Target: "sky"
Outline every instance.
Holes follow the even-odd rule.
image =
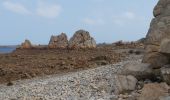
[[[134,41],[146,36],[151,20],[153,17],[153,9],[156,4],[159,0],[0,0],[0,45],[14,45],[19,44],[25,40],[25,39],[29,39],[33,44],[48,44],[50,39],[51,35],[58,35],[63,32],[67,34],[69,39],[77,30],[82,29],[86,30],[90,32],[91,36],[93,36],[98,43],[104,43],[102,42],[111,43],[119,40],[130,41]]]

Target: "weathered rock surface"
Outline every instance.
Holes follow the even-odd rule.
[[[116,85],[116,89],[117,87],[116,92],[117,93],[125,93],[126,92],[135,90],[136,85],[137,81],[137,80],[134,76],[128,75],[129,76],[120,75],[116,75],[115,77]]]
[[[166,39],[164,40],[163,40],[160,46],[160,51],[161,53],[170,54],[170,39]]]
[[[165,67],[161,68],[161,74],[163,78],[163,79],[166,83],[170,85],[170,65],[169,67]]]
[[[161,96],[163,97],[159,97],[159,100],[170,100],[170,96]]]
[[[21,43],[20,49],[28,49],[32,48],[32,45],[30,41],[26,39],[22,44]]]
[[[89,32],[84,30],[78,30],[78,32],[77,30],[71,39],[70,38],[69,44],[69,48],[73,48],[71,49],[78,48],[96,48],[96,43],[94,39],[94,38],[91,37]]]
[[[167,56],[158,52],[152,52],[150,53],[146,53],[143,60],[143,63],[149,63],[151,68],[155,68],[153,69],[157,68],[156,69],[160,68],[166,64],[170,63],[169,62],[169,60]]]
[[[150,84],[145,84],[143,90],[142,88],[142,93],[141,94],[137,100],[160,100],[158,99],[162,96],[168,96],[168,94],[169,86],[165,83],[160,83],[162,84],[156,83],[148,83]]]
[[[147,52],[144,58],[143,62],[147,63],[151,63],[152,67],[157,68],[158,68],[165,64],[169,63],[170,62],[166,60],[169,58],[167,58],[159,52],[159,49],[161,45],[162,41],[164,41],[166,39],[170,39],[170,8],[170,1],[168,0],[159,0],[158,4],[155,7],[153,12],[155,17],[152,21],[150,27],[150,28],[146,37],[146,48]],[[162,49],[163,51],[163,46]],[[165,50],[166,46],[164,49]]]
[[[68,42],[67,35],[64,33],[59,34],[61,35],[55,36],[51,36],[51,38],[48,46],[50,47],[48,48],[67,48],[68,46]]]
[[[138,80],[140,80],[148,78],[152,78],[152,70],[149,66],[151,65],[149,64],[136,62],[132,62],[127,64],[123,67],[121,74],[127,75],[131,75],[135,76]]]

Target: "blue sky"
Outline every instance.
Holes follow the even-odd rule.
[[[19,44],[26,39],[31,40],[33,44],[48,44],[51,35],[57,35],[63,32],[67,34],[69,38],[73,35],[76,30],[83,29],[89,31],[94,38],[95,38],[98,43],[106,42],[111,43],[118,40],[123,40],[127,41],[136,40],[145,36],[148,30],[150,22],[153,17],[152,11],[158,0],[1,0],[0,3],[0,45],[5,45],[7,44],[11,45],[15,44]]]

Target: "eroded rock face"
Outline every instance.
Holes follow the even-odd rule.
[[[75,49],[76,48],[96,48],[96,40],[95,42],[94,38],[91,37],[89,32],[84,30],[78,30],[80,31],[76,31],[72,38],[70,39],[69,44],[69,48]]]
[[[51,38],[48,46],[50,47],[48,48],[67,48],[68,46],[68,42],[67,35],[64,33],[59,34],[61,35],[55,36],[51,36]]]
[[[26,40],[21,44],[20,49],[28,49],[32,48],[32,45],[30,41],[28,40]]]
[[[151,63],[151,66],[154,68],[158,68],[164,65],[169,63],[169,60],[167,60],[168,58],[164,55],[161,54],[160,49],[161,44],[163,40],[168,39],[166,40],[170,40],[170,1],[168,0],[159,0],[158,4],[155,7],[153,12],[155,17],[152,21],[150,27],[150,28],[146,37],[146,48],[147,52],[143,60],[143,62],[147,63]],[[156,63],[158,64],[155,64]]]
[[[160,47],[160,51],[161,53],[170,54],[170,39],[166,39],[164,40],[163,40]]]

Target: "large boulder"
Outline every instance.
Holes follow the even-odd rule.
[[[22,49],[28,49],[32,48],[32,45],[30,41],[26,39],[21,45],[19,48]]]
[[[48,48],[67,48],[68,46],[68,42],[67,35],[64,33],[59,34],[61,35],[55,36],[51,36],[51,38],[48,46],[50,47]]]
[[[115,86],[116,90],[115,88],[115,93],[119,93],[117,94],[122,93],[123,93],[135,90],[137,82],[138,81],[134,76],[130,75],[126,76],[127,75],[115,75],[115,84],[116,82]]]
[[[94,38],[91,37],[89,32],[84,30],[78,30],[78,32],[77,30],[71,39],[70,38],[69,44],[69,48],[73,48],[71,49],[78,48],[96,48],[96,40],[95,42]]]
[[[168,60],[169,58],[164,55],[161,54],[160,49],[161,48],[163,48],[165,51],[166,46],[165,48],[161,47],[160,48],[161,44],[165,39],[170,40],[170,1],[168,0],[159,0],[158,4],[155,7],[153,12],[155,17],[152,21],[150,27],[150,28],[146,37],[146,43],[145,41],[146,46],[145,49],[147,50],[143,60],[144,63],[151,63],[151,66],[154,68],[159,68],[164,65],[170,62]]]
[[[170,94],[168,94],[169,86],[165,83],[148,83],[150,84],[145,84],[142,90],[141,89],[142,93],[141,94],[137,100],[161,100],[159,98],[163,96],[166,96]]]
[[[149,79],[153,78],[152,68],[150,68],[150,64],[144,63],[134,62],[129,63],[125,64],[122,70],[121,74],[126,75],[131,75],[135,76],[138,80],[142,80],[148,78]]]

